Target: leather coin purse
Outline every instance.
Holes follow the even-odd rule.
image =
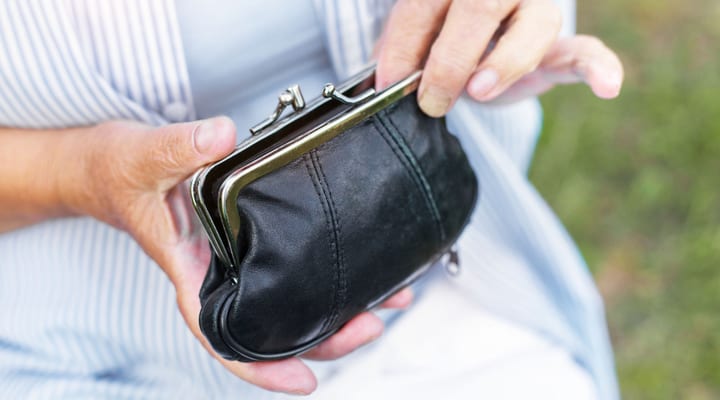
[[[200,292],[200,327],[214,349],[225,358],[247,362],[280,359],[298,355],[323,341],[356,315],[375,306],[411,282],[450,249],[468,221],[478,196],[478,182],[458,141],[447,129],[444,119],[429,118],[419,110],[414,95],[421,73],[417,72],[380,92],[375,92],[373,67],[339,85],[326,85],[318,99],[306,103],[297,85],[282,93],[273,115],[251,129],[252,136],[224,159],[197,171],[190,184],[193,206],[208,235],[214,255]],[[295,110],[283,118],[283,110],[289,106]]]

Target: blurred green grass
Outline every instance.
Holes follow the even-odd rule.
[[[578,31],[601,37],[620,54],[626,69],[626,81],[620,99],[608,102],[595,99],[586,87],[563,87],[544,96],[545,126],[531,173],[532,180],[569,229],[583,251],[605,298],[623,398],[634,399],[720,399],[720,183],[720,1],[673,2],[610,0],[599,2],[578,0]]]

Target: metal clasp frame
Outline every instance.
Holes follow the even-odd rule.
[[[328,84],[323,87],[321,99],[306,103],[298,85],[292,86],[280,94],[275,111],[261,123],[251,128],[252,137],[239,145],[229,156],[198,171],[192,179],[190,193],[194,208],[209,238],[215,252],[225,264],[235,268],[240,260],[235,241],[240,234],[242,222],[236,202],[242,189],[254,181],[291,162],[416,90],[422,71],[417,71],[404,79],[379,92],[369,89],[355,96],[345,95],[372,76],[375,68],[369,68],[338,86]],[[329,100],[352,106],[314,126],[304,128],[304,132],[276,148],[269,149],[276,141],[271,139],[280,133],[287,124],[317,110]],[[282,115],[287,106],[293,106],[294,112],[280,122]],[[267,146],[268,152],[256,153]],[[217,178],[221,180],[218,186]]]
[[[254,135],[278,121],[284,110],[291,105],[295,113],[305,108],[306,103],[299,86],[296,84],[279,94],[277,108],[267,118],[256,125],[250,128],[250,133]],[[349,97],[336,90],[336,87],[331,82],[324,85],[322,93],[322,97],[333,99],[348,105],[358,105],[372,98],[376,93],[374,89],[369,89],[354,97]]]

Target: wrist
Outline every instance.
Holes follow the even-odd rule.
[[[93,207],[93,199],[91,195],[94,180],[92,164],[91,160],[95,158],[98,151],[97,131],[98,126],[65,129],[57,135],[57,139],[53,144],[55,148],[47,152],[53,156],[48,160],[53,177],[52,197],[57,205],[57,211],[64,216],[77,216],[86,215],[96,217]]]

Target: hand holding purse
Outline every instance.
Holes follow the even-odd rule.
[[[419,276],[454,244],[472,213],[478,194],[477,180],[457,139],[447,131],[444,119],[429,118],[420,111],[413,95],[420,78],[420,71],[378,93],[374,92],[374,69],[368,69],[338,86],[326,84],[321,97],[306,105],[299,87],[293,86],[280,95],[278,106],[271,116],[250,131],[254,134],[226,158],[199,171],[191,182],[192,203],[209,237],[214,255],[200,293],[201,304],[200,327],[215,350],[227,359],[243,361],[273,360],[295,356],[317,345],[358,314],[377,305]],[[291,115],[281,119],[285,107],[295,108]]]

